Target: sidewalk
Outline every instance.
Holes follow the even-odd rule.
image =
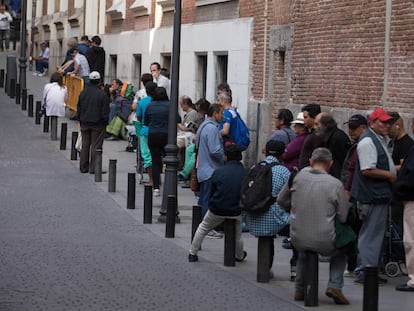
[[[193,265],[202,265],[207,261],[212,262],[222,269],[237,275],[242,280],[252,283],[285,301],[302,307],[304,303],[297,303],[293,301],[294,285],[290,280],[289,261],[291,252],[282,248],[281,243],[282,239],[278,238],[275,242],[275,258],[273,268],[275,278],[266,284],[256,283],[257,240],[248,233],[243,233],[245,248],[248,254],[245,262],[239,263],[234,267],[223,267],[224,239],[219,240],[206,238],[199,254],[199,262]],[[136,210],[127,210],[127,174],[135,172],[135,154],[126,152],[127,141],[105,141],[103,148],[103,169],[108,171],[109,159],[117,159],[116,193],[108,193],[108,174],[102,175],[102,183],[94,183],[94,176],[89,174],[83,174],[87,178],[105,193],[113,199],[114,208],[119,208],[136,220],[137,225],[143,225],[143,202],[144,186],[137,183],[136,188]],[[334,305],[332,300],[324,295],[328,274],[328,263],[319,263],[319,306],[311,309],[316,310],[329,310],[346,308],[346,310],[362,310],[363,292],[363,286],[353,285],[353,278],[345,278],[344,293],[352,305],[342,307]],[[182,189],[179,183],[178,188],[178,200],[181,222],[175,226],[175,238],[168,241],[188,250],[191,236],[191,224],[192,206],[197,203],[197,199],[189,189]],[[395,285],[405,281],[404,277],[390,279],[387,285],[379,288],[379,310],[389,310],[396,309],[400,311],[411,310],[414,303],[414,295],[395,291]],[[50,133],[44,133],[44,141],[52,147],[72,164],[74,170],[79,170],[79,162],[70,160],[71,133],[78,130],[77,122],[64,118],[60,118],[58,128],[58,139],[60,139],[61,122],[66,122],[68,127],[66,150],[59,150],[59,141],[50,141]],[[33,76],[31,71],[27,71],[27,84],[28,94],[34,94],[34,101],[41,100],[44,83],[48,82],[48,76],[42,77]],[[157,224],[158,211],[163,197],[153,198],[153,224],[144,225],[148,230],[161,237],[165,237],[165,224]],[[16,106],[16,116],[21,118],[22,122],[33,122],[33,129],[43,133],[43,124],[34,126],[34,118],[27,118],[27,111],[22,111],[20,106]],[[0,69],[6,69],[6,55],[12,53],[0,53]],[[14,104],[14,99],[2,104]],[[183,257],[183,262],[187,261],[187,257]],[[3,88],[0,92],[4,92]]]

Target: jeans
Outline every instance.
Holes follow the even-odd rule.
[[[152,158],[152,163],[153,171],[152,169],[153,181],[153,189],[160,189],[160,177],[162,169],[162,159],[165,153],[164,149],[168,142],[168,134],[164,133],[149,133],[148,139],[148,143]]]
[[[5,49],[7,50],[9,49],[10,31],[9,29],[4,29],[6,30],[0,30],[0,49],[4,50],[3,49],[3,41],[5,41]]]
[[[115,118],[116,114],[120,109],[120,105],[113,103],[111,103],[110,106],[109,118],[108,123],[112,123],[110,122]]]
[[[344,284],[344,279],[343,275],[347,261],[347,257],[345,252],[337,249],[330,259],[329,278],[327,287],[329,288],[342,289]],[[306,257],[305,252],[299,252],[296,271],[295,286],[295,290],[300,293],[304,293],[304,277],[305,259]]]
[[[48,69],[49,65],[48,60],[44,60],[46,59],[42,60],[37,60],[35,61],[36,71],[40,73],[43,73],[44,71],[44,69]]]
[[[362,220],[362,226],[359,233],[358,242],[358,267],[354,270],[359,279],[364,277],[363,270],[366,265],[377,266],[380,264],[382,247],[385,233],[387,220],[388,206],[387,204],[377,205],[379,204],[359,204],[358,207],[360,217]]]
[[[89,126],[81,125],[82,144],[82,148],[80,154],[80,171],[83,173],[89,172],[90,173],[94,173],[95,169],[96,149],[102,149],[105,132],[105,126],[101,125]]]
[[[198,227],[192,242],[190,249],[190,254],[196,255],[206,235],[214,228],[220,224],[227,219],[236,219],[235,231],[236,230],[236,259],[242,259],[244,254],[243,253],[243,241],[241,238],[241,215],[235,216],[223,216],[217,215],[212,212],[208,210],[203,220]]]
[[[201,206],[202,210],[202,216],[204,217],[206,214],[208,210],[209,201],[211,190],[211,178],[200,183],[200,194],[198,202],[198,205]]]

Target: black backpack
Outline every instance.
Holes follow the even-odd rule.
[[[272,196],[272,167],[280,163],[274,162],[269,164],[264,161],[262,161],[252,167],[247,176],[242,183],[240,200],[239,205],[242,211],[246,211],[248,213],[258,215],[265,213],[276,200],[276,198]]]

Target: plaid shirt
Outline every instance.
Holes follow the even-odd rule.
[[[289,223],[290,215],[286,212],[276,203],[271,205],[268,211],[261,215],[247,215],[247,221],[250,233],[255,236],[274,236],[285,226]],[[277,197],[280,191],[289,178],[290,174],[289,170],[284,165],[276,165],[272,167],[272,196]],[[268,163],[279,162],[274,156],[267,156],[265,160]]]

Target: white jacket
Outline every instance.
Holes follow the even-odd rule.
[[[67,96],[67,90],[66,86],[61,87],[57,82],[52,82],[54,83],[49,83],[45,85],[43,93],[43,104],[46,108],[46,116],[57,116],[61,117],[65,116],[65,111]]]

